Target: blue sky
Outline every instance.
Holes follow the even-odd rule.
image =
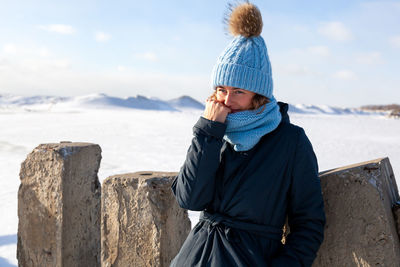
[[[217,57],[232,38],[225,31],[222,21],[226,8],[227,1],[210,1],[206,0],[176,1],[86,1],[0,0],[0,94],[5,93],[20,95],[52,95],[69,96],[102,93],[121,97],[141,95],[169,99],[188,94],[201,102],[211,93],[210,74]],[[278,100],[290,103],[319,104],[354,107],[369,104],[400,103],[400,1],[262,1],[252,1],[260,8],[264,21],[263,36],[267,44],[272,66],[274,83],[274,95]]]

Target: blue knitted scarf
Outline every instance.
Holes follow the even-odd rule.
[[[261,137],[277,128],[282,117],[276,100],[272,95],[271,102],[265,104],[265,108],[259,115],[258,113],[263,109],[264,105],[257,109],[253,110],[249,110],[228,114],[226,119],[227,127],[224,137],[224,140],[234,145],[234,151],[245,151],[249,150],[255,146],[261,138]]]

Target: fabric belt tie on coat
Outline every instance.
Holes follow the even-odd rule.
[[[238,229],[252,233],[263,237],[281,241],[283,232],[282,228],[273,227],[275,226],[256,224],[242,221],[231,218],[219,213],[210,213],[203,210],[200,215],[200,221],[205,221],[209,226],[213,227],[217,226],[221,224],[225,226],[225,235],[228,241],[239,241],[232,237],[231,228]]]

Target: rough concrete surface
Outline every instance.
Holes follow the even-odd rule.
[[[393,207],[393,212],[395,220],[397,232],[400,238],[400,201],[398,201]]]
[[[35,148],[21,165],[20,175],[21,183],[18,193],[18,234],[17,255],[19,266],[61,266],[65,267],[74,266],[100,266],[100,212],[101,190],[97,175],[101,158],[101,149],[98,145],[87,143],[80,143],[62,142],[53,144],[42,144]]]
[[[111,176],[104,180],[102,192],[102,220],[101,224],[102,240],[101,264],[105,267],[116,266],[124,267],[129,266],[139,267],[144,266],[169,266],[170,262],[177,253],[187,236],[191,228],[191,224],[187,212],[178,206],[170,188],[173,178],[178,174],[171,172],[138,172]]]
[[[392,208],[393,204],[399,200],[397,187],[393,172],[388,158],[382,158],[374,160],[327,171],[320,173],[321,183],[324,200],[327,223],[325,227],[325,237],[313,266],[335,267],[350,266],[387,266],[393,267],[400,266],[400,254],[399,237],[397,233]]]

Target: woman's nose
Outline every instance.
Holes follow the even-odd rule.
[[[230,105],[232,101],[232,95],[229,93],[227,93],[225,97],[224,103],[226,106],[230,106]]]

